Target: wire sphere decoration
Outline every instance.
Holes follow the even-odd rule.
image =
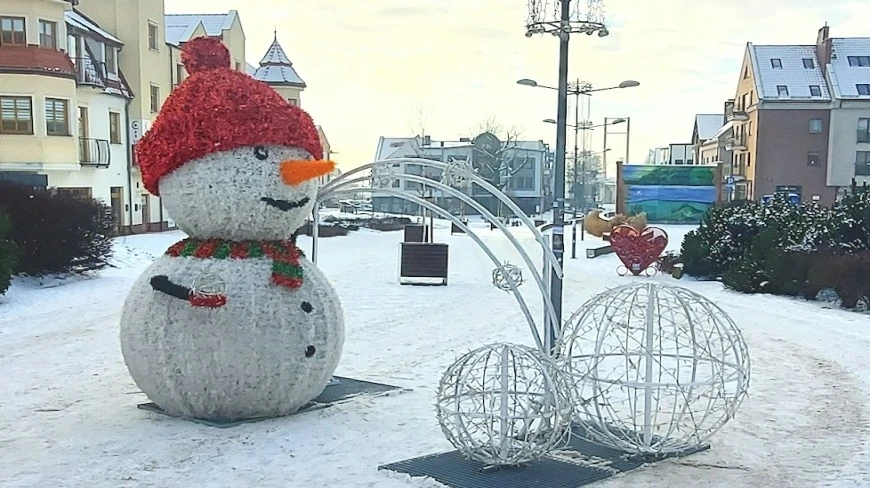
[[[518,287],[524,283],[524,276],[521,268],[506,261],[502,266],[495,268],[492,272],[492,282],[494,286],[503,291],[510,291],[514,288],[511,287],[511,282],[513,282],[514,286]]]
[[[597,32],[599,37],[608,37],[609,32],[605,24],[605,11],[604,0],[587,0],[585,12],[581,0],[573,0],[575,5],[571,7],[569,20],[565,24],[561,20],[562,0],[528,0],[528,16],[526,22],[526,37],[531,37],[537,34],[549,33],[554,36],[567,35],[574,33],[584,33],[591,35]]]
[[[436,403],[437,419],[447,439],[465,458],[483,463],[487,467],[514,466],[534,462],[550,452],[565,446],[570,439],[573,405],[568,377],[551,358],[536,349],[521,345],[506,343],[497,343],[484,346],[465,354],[446,370],[439,384]]]
[[[474,173],[474,169],[471,161],[464,159],[455,159],[451,158],[447,164],[441,175],[441,183],[456,189],[467,189],[471,187],[471,177]]]
[[[630,274],[633,274],[629,268],[624,265],[620,264],[617,268],[617,274],[622,277],[627,276]],[[658,275],[659,273],[658,269],[654,266],[650,266],[645,268],[643,272],[647,277],[652,277]]]
[[[594,296],[569,318],[557,345],[560,364],[571,376],[576,421],[584,427],[590,440],[632,454],[673,454],[699,447],[732,418],[747,394],[750,378],[750,361],[747,346],[740,330],[725,312],[705,297],[680,287],[654,283],[638,283],[619,287]]]

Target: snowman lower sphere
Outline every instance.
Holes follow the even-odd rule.
[[[164,255],[157,259],[135,283],[124,304],[120,332],[122,353],[130,373],[138,387],[169,415],[214,420],[231,420],[288,415],[300,409],[322,392],[338,365],[344,340],[343,314],[337,294],[323,274],[302,256],[297,260],[303,278],[291,288],[274,282],[274,262],[269,258],[223,259],[205,259],[189,256]],[[204,306],[155,290],[152,279],[161,276],[178,288],[193,287],[197,281],[220,281],[225,300]]]

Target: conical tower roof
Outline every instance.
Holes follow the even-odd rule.
[[[277,31],[273,42],[260,62],[259,65],[252,76],[256,79],[264,82],[270,85],[281,86],[290,86],[302,88],[306,87],[305,83],[301,78],[293,67],[292,63],[277,39]]]

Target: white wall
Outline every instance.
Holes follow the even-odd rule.
[[[692,144],[669,144],[669,159],[668,164],[679,164],[684,165],[691,164],[695,164],[694,157],[694,148]],[[682,160],[679,163],[678,160]]]
[[[95,167],[83,165],[79,171],[47,171],[49,186],[61,188],[68,187],[92,187],[92,196],[110,205],[110,187],[123,187],[123,201],[126,206],[129,193],[129,182],[127,168],[127,133],[125,123],[126,102],[124,98],[95,91],[88,87],[77,90],[77,99],[69,108],[71,123],[71,130],[77,142],[79,133],[78,120],[78,107],[88,107],[89,138],[110,140],[109,117],[110,111],[120,113],[121,144],[110,144],[111,160],[109,167]],[[126,207],[122,207],[124,216],[121,225],[131,225]],[[76,160],[79,153],[75,153]]]
[[[855,177],[855,160],[857,151],[870,151],[870,143],[857,143],[858,118],[870,118],[870,101],[844,101],[841,108],[835,108],[831,110],[828,157],[827,186],[849,186],[853,177]],[[859,178],[859,184],[863,181],[870,181],[870,178]]]

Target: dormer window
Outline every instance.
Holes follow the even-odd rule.
[[[815,67],[814,60],[811,58],[803,58],[803,64],[804,68],[809,69],[814,69]]]
[[[848,56],[847,59],[850,67],[870,67],[870,55],[866,56]]]
[[[870,96],[870,84],[857,84],[856,87],[857,91],[860,96]]]
[[[58,23],[44,20],[39,20],[39,43],[40,47],[53,49],[57,49],[57,24]]]
[[[820,97],[822,96],[821,89],[819,85],[810,85],[809,87],[811,96],[814,97]]]
[[[772,68],[775,69],[782,69],[782,63],[781,59],[777,58],[774,58],[770,60]]]
[[[106,69],[108,73],[113,74],[117,74],[117,67],[116,50],[113,46],[105,45],[105,59]]]
[[[781,97],[788,97],[789,95],[788,87],[784,85],[778,85],[777,88],[778,96]]]

